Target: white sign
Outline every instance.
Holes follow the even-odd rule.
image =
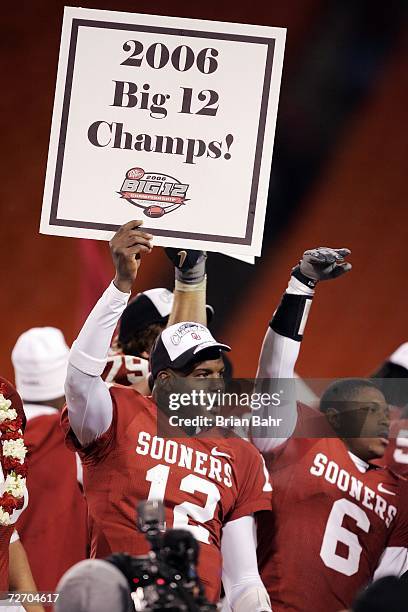
[[[286,29],[75,8],[65,9],[40,232],[86,238],[109,239],[119,226],[135,217],[143,219],[145,229],[155,235],[154,244],[224,252],[250,260],[261,251],[285,40]]]

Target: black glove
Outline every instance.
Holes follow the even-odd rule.
[[[321,247],[314,249],[305,251],[298,265],[292,271],[292,275],[305,284],[313,288],[318,282],[332,279],[342,275],[349,271],[352,267],[350,263],[344,261],[344,258],[351,254],[350,250],[346,248],[336,249],[325,247]]]
[[[188,249],[165,248],[165,252],[175,267],[175,275],[177,280],[186,284],[198,284],[205,278],[205,267],[207,255],[206,252]]]

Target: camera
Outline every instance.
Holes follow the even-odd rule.
[[[126,577],[131,592],[135,610],[146,612],[212,612],[217,610],[216,606],[207,601],[203,587],[196,572],[199,550],[198,542],[189,531],[178,529],[165,530],[165,516],[163,504],[158,501],[145,501],[138,504],[138,527],[144,534],[150,545],[150,550],[147,555],[134,557],[125,553],[113,554],[105,560],[115,565]]]

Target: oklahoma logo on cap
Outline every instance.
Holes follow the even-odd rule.
[[[182,368],[192,359],[203,350],[214,347],[220,350],[230,351],[230,347],[215,340],[208,328],[199,323],[189,321],[175,324],[163,330],[151,353],[150,357],[151,371],[154,378],[162,370],[169,368]]]
[[[178,329],[173,333],[170,339],[172,343],[176,346],[178,346],[186,334],[191,333],[191,337],[195,340],[201,340],[201,336],[196,332],[201,331],[207,332],[207,334],[211,334],[205,327],[198,324],[192,323],[185,323],[180,325]]]

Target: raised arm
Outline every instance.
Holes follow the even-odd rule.
[[[293,432],[297,423],[296,384],[289,384],[281,379],[293,379],[294,370],[316,286],[319,281],[329,280],[338,277],[351,269],[351,264],[343,260],[351,252],[347,249],[334,249],[322,247],[306,251],[299,263],[292,271],[288,286],[277,309],[272,317],[263,342],[257,371],[258,387],[271,395],[278,392],[281,398],[279,406],[268,405],[265,416],[282,419],[282,425],[269,436],[264,428],[252,431],[253,441],[261,452],[269,452],[284,442]],[[283,385],[285,394],[280,394]]]
[[[206,307],[206,253],[202,251],[178,249],[174,248],[166,248],[165,252],[175,267],[175,277],[174,300],[171,314],[169,318],[168,325],[169,326],[182,321],[193,321],[207,326]]]
[[[108,388],[100,377],[105,367],[109,348],[117,323],[128,301],[133,284],[137,276],[141,255],[151,252],[151,235],[140,230],[141,221],[131,221],[120,228],[110,243],[111,252],[116,271],[114,280],[106,290],[92,310],[71,349],[65,388],[70,425],[80,443],[85,446],[107,431],[112,421],[112,403]]]

